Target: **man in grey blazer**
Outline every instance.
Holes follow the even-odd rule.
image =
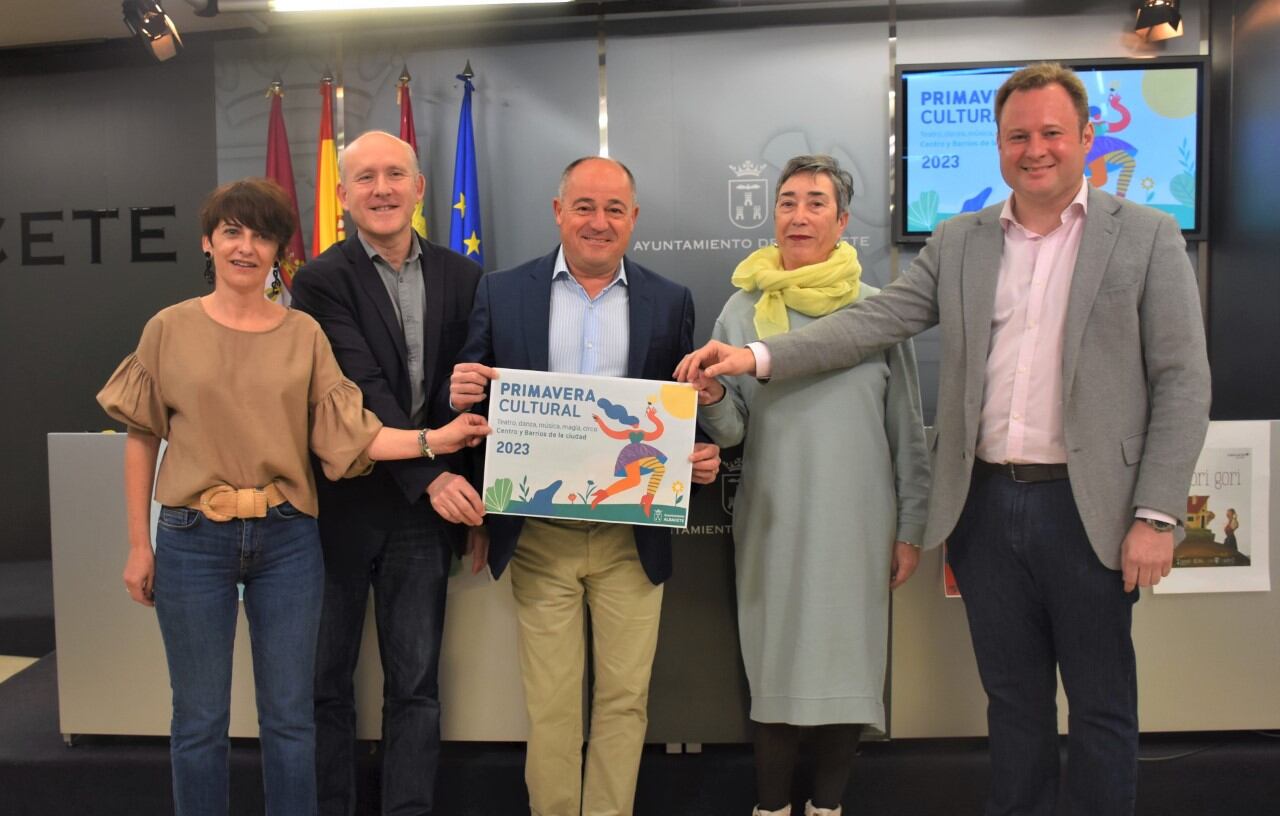
[[[1137,766],[1137,689],[1130,625],[1137,587],[1155,585],[1169,570],[1189,483],[1207,429],[1210,381],[1196,283],[1177,224],[1168,216],[1093,188],[1082,172],[1093,139],[1084,87],[1071,71],[1043,63],[1015,72],[996,94],[997,143],[1003,177],[1014,192],[1007,202],[943,222],[907,271],[880,293],[804,328],[743,349],[713,342],[685,358],[676,375],[699,384],[705,377],[746,373],[780,380],[845,367],[937,324],[941,332],[940,380],[931,500],[924,546],[949,542],[948,556],[965,601],[978,667],[987,694],[992,772],[986,815],[1053,816],[1059,781],[1055,669],[1060,669],[1070,708],[1065,810],[1079,816],[1133,813]]]

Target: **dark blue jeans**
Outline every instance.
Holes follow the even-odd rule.
[[[434,784],[440,749],[440,714],[438,670],[451,553],[442,522],[424,511],[403,515],[397,528],[379,533],[338,523],[325,528],[326,575],[315,679],[315,711],[320,812],[326,816],[349,816],[357,811],[353,751],[356,734],[353,677],[358,658],[369,589],[373,587],[378,641],[384,678],[382,718],[382,812],[391,816],[418,816],[432,813]]]
[[[244,584],[244,604],[250,634],[262,756],[266,812],[272,816],[308,816],[315,813],[315,738],[311,681],[322,594],[323,566],[316,521],[286,503],[268,511],[266,518],[213,522],[192,509],[163,507],[157,533],[155,588],[156,611],[165,647],[173,696],[171,751],[174,801],[178,816],[224,816],[228,811],[228,732],[233,647],[239,603],[237,583]]]
[[[1059,782],[1059,745],[1056,720],[1057,667],[1061,673],[1069,707],[1065,811],[1073,816],[1129,816],[1134,811],[1138,738],[1135,658],[1130,634],[1133,603],[1139,593],[1124,593],[1121,574],[1102,565],[1088,542],[1067,480],[1027,484],[1014,482],[1003,475],[974,474],[966,505],[948,543],[948,557],[964,600],[980,675],[987,695],[992,777],[986,816],[1054,816]]]

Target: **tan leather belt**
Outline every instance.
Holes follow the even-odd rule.
[[[205,490],[200,497],[197,509],[212,521],[223,522],[239,519],[265,517],[269,508],[278,506],[288,500],[273,482],[262,488],[245,488],[237,489],[227,485],[219,485]]]
[[[975,471],[998,474],[1010,479],[1015,482],[1029,483],[1068,479],[1068,469],[1066,464],[1018,464],[1010,463],[996,464],[977,459],[975,463]]]

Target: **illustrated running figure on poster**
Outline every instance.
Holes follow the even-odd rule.
[[[610,496],[632,489],[640,484],[642,475],[649,477],[645,492],[640,501],[645,517],[651,517],[654,498],[665,474],[667,457],[663,452],[648,444],[662,436],[664,426],[652,401],[647,401],[646,416],[654,427],[647,432],[640,429],[640,421],[629,413],[625,407],[601,398],[596,403],[610,418],[626,426],[620,430],[611,429],[597,413],[592,416],[602,432],[611,438],[629,442],[619,454],[614,467],[614,477],[622,477],[607,487],[596,492],[591,501],[593,509]]]

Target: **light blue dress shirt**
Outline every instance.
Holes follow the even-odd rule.
[[[553,271],[550,304],[548,348],[549,371],[619,377],[626,376],[629,345],[629,322],[627,278],[622,260],[613,280],[592,300],[570,273],[561,247],[558,253]]]

